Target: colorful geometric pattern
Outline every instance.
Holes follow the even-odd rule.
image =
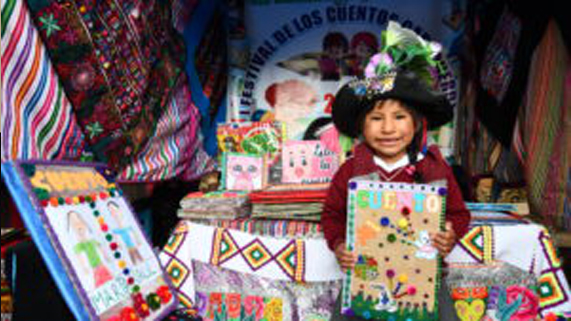
[[[304,262],[304,245],[303,241],[299,240],[292,240],[284,249],[275,256],[276,261],[281,269],[289,276],[296,281],[300,282],[304,279],[303,270]]]
[[[542,249],[546,257],[550,267],[550,269],[556,269],[561,267],[561,261],[557,255],[557,252],[552,239],[548,231],[545,228],[540,234],[539,238]]]
[[[539,279],[539,285],[540,307],[542,309],[546,309],[557,305],[567,301],[568,300],[568,296],[561,283],[557,274],[554,270],[543,273]]]
[[[461,239],[459,243],[461,247],[465,249],[468,254],[474,258],[477,262],[482,263],[491,263],[494,259],[494,243],[493,230],[491,226],[479,226],[474,228],[473,228]]]
[[[217,229],[215,235],[214,247],[212,252],[211,263],[216,266],[222,264],[240,252],[239,248],[234,240],[227,230],[221,229]]]
[[[271,262],[275,262],[284,273],[292,280],[299,282],[303,282],[305,277],[305,243],[301,240],[292,240],[273,254],[263,242],[260,238],[255,237],[247,244],[240,247],[229,230],[222,228],[216,228],[213,239],[211,256],[209,262],[216,266],[221,266],[239,253],[252,272],[260,269]]]
[[[183,284],[190,273],[190,270],[186,266],[186,265],[174,257],[168,264],[165,269],[171,278],[174,286],[178,288]]]
[[[178,291],[179,304],[185,308],[189,309],[194,307],[193,302],[184,292],[180,291]]]
[[[168,241],[163,250],[167,253],[174,256],[182,244],[186,236],[185,234],[172,234]]]
[[[512,76],[514,65],[515,54],[522,29],[522,24],[520,19],[515,15],[506,9],[499,20],[496,31],[492,40],[487,48],[480,74],[480,80],[483,88],[500,103],[502,102],[508,89]]]
[[[263,244],[259,239],[256,239],[242,249],[242,254],[244,258],[253,271],[255,271],[271,261],[273,258],[271,254],[267,248]]]

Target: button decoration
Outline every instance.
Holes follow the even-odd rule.
[[[159,309],[161,305],[161,300],[159,296],[155,293],[151,293],[147,295],[146,300],[150,309],[153,311],[155,311]]]

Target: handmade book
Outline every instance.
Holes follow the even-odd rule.
[[[288,141],[284,143],[282,154],[282,183],[301,183],[305,184],[318,183],[327,183],[331,181],[333,176],[339,167],[339,158],[338,154],[328,149],[324,144],[319,141]]]
[[[264,178],[265,172],[265,157],[251,154],[231,153],[223,153],[222,158],[222,184],[221,188],[225,190],[236,191],[249,191],[261,189],[265,180]]]
[[[263,122],[236,122],[220,124],[217,129],[217,135],[218,147],[221,152],[233,152],[244,153],[262,156],[268,154],[270,155],[269,161],[273,163],[277,160],[285,134],[285,127],[282,123],[275,121],[265,121]]]
[[[440,286],[440,259],[436,249],[432,246],[430,234],[443,228],[446,188],[442,186],[385,182],[353,179],[349,183],[347,217],[347,249],[357,255],[357,262],[354,269],[347,272],[347,276],[343,282],[342,313],[371,319],[417,320],[438,320],[437,292]]]
[[[56,284],[77,320],[159,320],[176,308],[177,299],[169,278],[164,272],[150,244],[143,233],[131,207],[114,181],[114,174],[103,165],[96,164],[30,161],[3,163],[1,170],[2,177],[14,200],[26,227],[39,250]]]

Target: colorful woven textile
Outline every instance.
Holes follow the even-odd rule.
[[[250,274],[276,281],[280,280],[298,282],[318,282],[339,280],[342,276],[333,253],[328,250],[324,239],[276,238],[265,236],[259,236],[233,230],[208,226],[192,223],[188,221],[181,221],[160,255],[164,267],[173,278],[173,283],[182,294],[181,300],[191,303],[195,290],[195,285],[192,281],[186,279],[193,273],[190,264],[191,260],[210,264],[241,273]]]
[[[189,21],[199,1],[197,0],[172,0],[172,7],[173,25],[178,32],[182,34],[184,31],[184,27]]]
[[[187,82],[184,75],[184,52],[182,40],[172,27],[170,1],[121,1],[108,0],[95,2],[28,1],[28,5],[34,22],[44,42],[68,98],[97,160],[106,162],[118,171],[125,170],[121,175],[121,180],[156,180],[178,176],[184,179],[193,179],[201,174],[201,166],[211,167],[211,161],[200,155],[200,136],[197,135],[199,116],[186,91]]]
[[[186,76],[182,75],[178,85],[174,88],[173,96],[165,111],[159,119],[155,132],[150,138],[143,149],[120,173],[119,180],[124,181],[154,181],[163,180],[175,177],[182,180],[193,180],[199,178],[202,174],[212,171],[214,167],[214,160],[208,156],[202,147],[202,139],[199,129],[199,113],[190,100],[190,95],[186,80]]]
[[[171,276],[173,283],[178,290],[179,300],[183,307],[188,308],[193,307],[201,311],[205,311],[204,302],[209,300],[202,294],[216,292],[239,293],[243,296],[280,297],[283,301],[283,320],[328,320],[340,287],[339,279],[342,275],[334,273],[335,277],[331,281],[303,283],[299,283],[273,276],[268,278],[262,277],[257,273],[244,273],[235,268],[226,266],[222,268],[195,258],[197,252],[201,252],[204,245],[195,241],[191,233],[197,233],[195,224],[181,222],[160,254],[159,257],[165,269]],[[326,269],[327,264],[323,265],[324,261],[318,255],[306,256],[319,264],[322,269]]]
[[[223,220],[193,221],[197,223],[204,224],[241,231],[251,234],[267,236],[278,238],[288,237],[293,238],[321,238],[323,237],[321,225],[318,223],[296,220],[269,220],[247,219],[238,219],[234,220]]]
[[[202,119],[201,126],[205,148],[210,155],[216,155],[216,124],[225,121],[226,111],[226,103],[225,94],[227,79],[227,52],[224,13],[223,1],[218,0],[199,1],[193,10],[193,14],[189,22],[184,25],[184,36],[186,44],[186,71],[190,78],[190,83],[193,101],[200,111]]]
[[[178,217],[186,219],[202,219],[206,220],[223,219],[233,219],[250,216],[251,210],[249,200],[246,192],[221,192],[217,191],[208,193],[196,192],[190,194],[181,200],[181,208],[178,212]]]
[[[533,224],[514,224],[502,226],[477,226],[472,228],[463,238],[446,259],[449,264],[461,263],[470,264],[491,264],[498,261],[508,263],[534,276],[537,281],[539,300],[539,312],[543,317],[552,312],[557,313],[571,311],[571,292],[562,267],[561,261],[558,257],[549,232],[543,227]]]
[[[460,264],[450,266],[446,282],[450,290],[456,311],[460,320],[517,320],[521,321],[528,320],[536,320],[539,313],[539,297],[537,279],[526,271],[509,264],[499,262],[495,262],[488,265],[468,264]],[[520,301],[516,300],[519,295]]]
[[[204,314],[209,311],[201,303],[209,300],[205,293],[220,292],[240,294],[243,300],[248,297],[252,299],[257,297],[263,299],[264,304],[257,305],[264,308],[263,313],[259,313],[254,320],[259,320],[265,316],[266,309],[273,299],[279,298],[281,302],[281,308],[282,314],[280,318],[267,320],[301,320],[322,321],[329,320],[340,288],[340,282],[336,281],[320,282],[315,282],[308,284],[301,284],[293,282],[273,280],[252,275],[239,273],[200,262],[194,262],[195,276],[197,287],[197,301],[196,308]]]
[[[327,190],[294,190],[290,191],[267,191],[253,192],[249,194],[250,199],[253,204],[259,203],[274,204],[303,203],[309,203],[320,202],[324,201],[327,194]]]
[[[516,147],[525,166],[525,174],[529,189],[529,199],[532,211],[541,214],[549,224],[561,227],[563,223],[565,197],[570,165],[569,158],[569,132],[565,130],[565,122],[571,110],[571,101],[568,96],[571,89],[571,62],[560,32],[555,22],[551,21],[533,57],[530,72],[530,81],[527,89],[524,115],[525,119],[519,123],[519,130],[516,134]]]
[[[2,0],[2,51],[1,126],[2,140],[1,157],[2,161],[10,159],[78,159],[85,146],[84,138],[73,114],[72,109],[53,67],[39,34],[32,21],[27,7],[24,1]]]
[[[60,102],[65,96],[69,99],[81,128],[95,155],[96,160],[106,162],[117,170],[121,181],[153,181],[176,177],[185,180],[192,180],[213,169],[213,162],[204,152],[199,131],[200,114],[191,101],[184,69],[184,54],[182,38],[173,29],[171,15],[175,14],[178,23],[182,14],[180,5],[171,7],[170,1],[121,1],[107,0],[95,2],[28,1],[29,11],[36,28],[28,27],[36,31],[46,45],[45,61],[51,61],[62,85],[60,89],[50,87],[51,99],[59,103],[58,118],[43,118],[32,125],[40,127],[35,135],[54,135],[50,142],[68,154],[79,153],[73,145],[56,141],[62,136],[69,140],[82,138],[80,134],[74,135],[66,115],[66,103]],[[26,110],[26,117],[47,114],[40,103]],[[17,1],[5,1],[2,6],[4,15],[9,17],[10,10]],[[13,54],[4,52],[5,22],[3,18],[3,64]],[[22,96],[26,94],[26,83],[21,80],[16,84]],[[59,120],[58,135],[52,134],[55,120]],[[3,135],[14,125],[3,123]],[[28,93],[27,99],[44,99],[45,94],[30,98]]]
[[[203,321],[249,320],[256,321],[269,320],[283,320],[283,300],[278,297],[264,297],[257,295],[244,295],[238,292],[215,292],[207,293],[203,292],[197,292],[197,301],[196,306],[198,309],[198,314],[202,316]]]

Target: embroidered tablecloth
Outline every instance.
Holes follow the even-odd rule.
[[[495,261],[506,262],[537,276],[539,291],[539,312],[544,316],[551,312],[558,313],[571,313],[571,292],[562,268],[562,262],[558,257],[551,237],[548,230],[539,225],[522,223],[509,225],[486,225],[474,226],[459,242],[446,260],[450,263],[465,263],[490,264]]]

